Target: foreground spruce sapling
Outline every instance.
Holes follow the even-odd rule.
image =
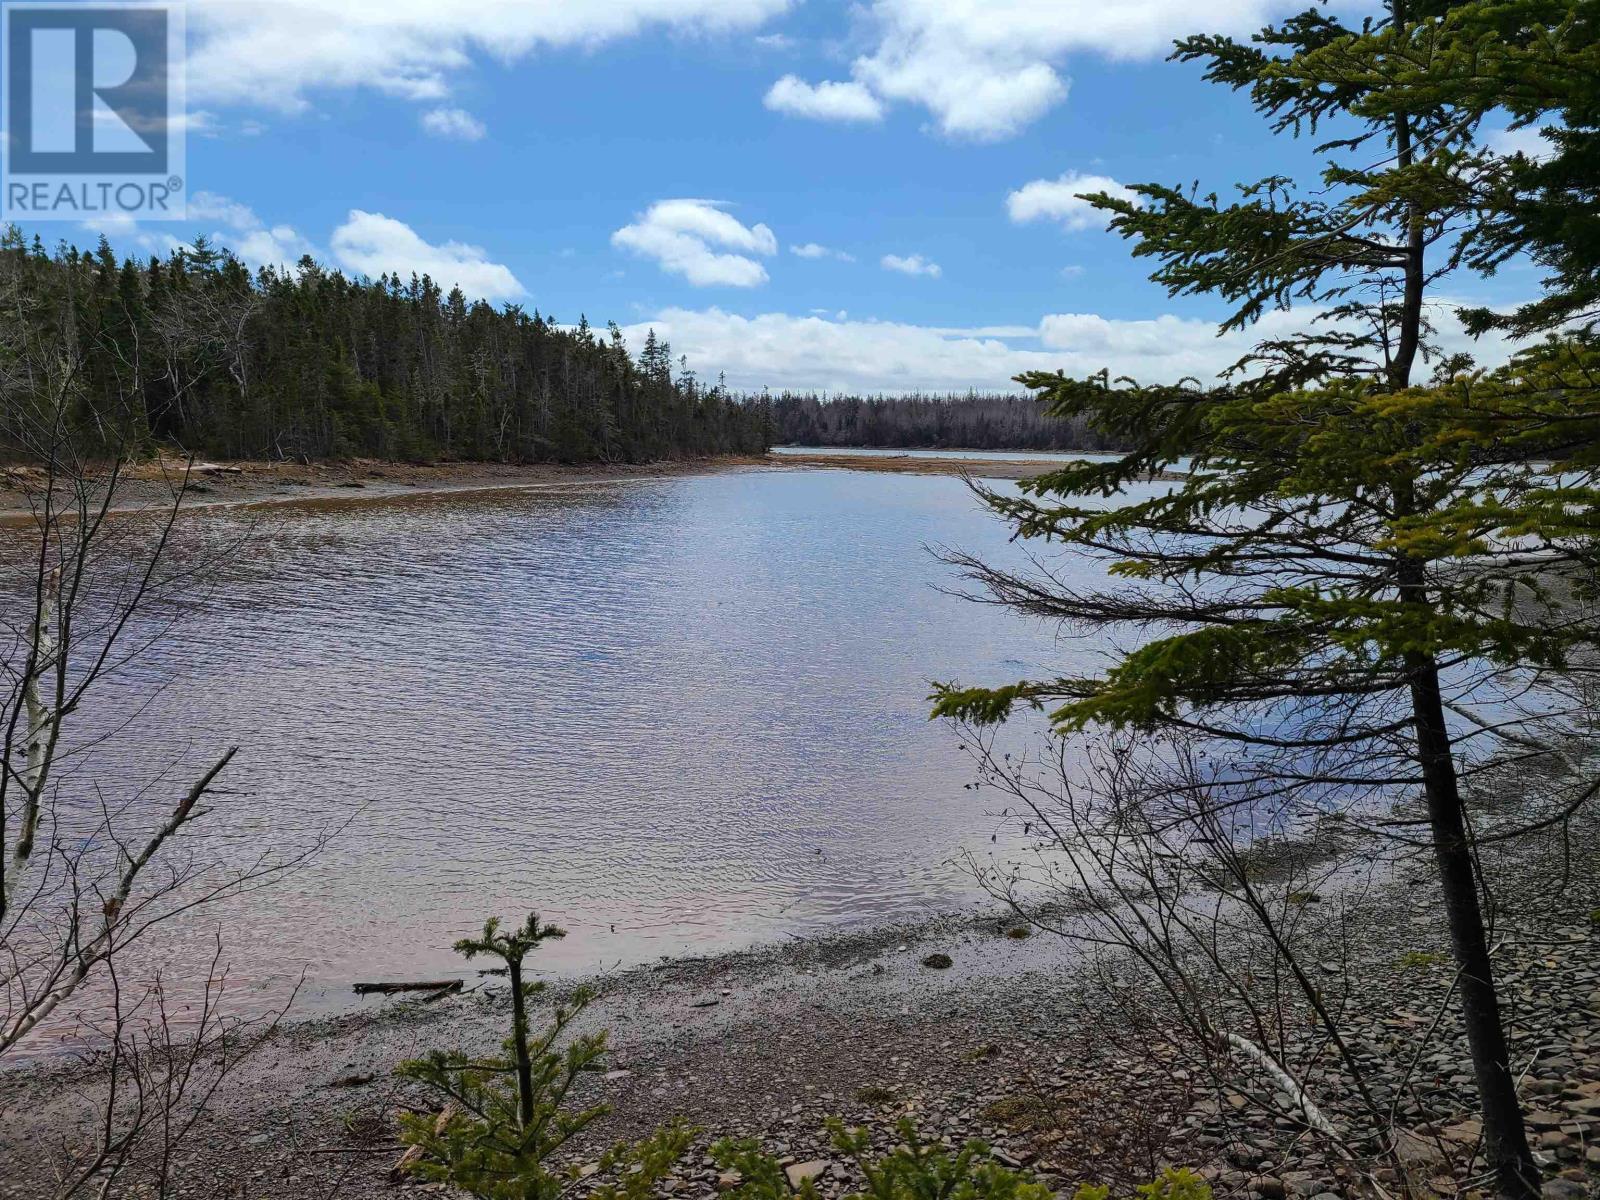
[[[958,1150],[925,1141],[910,1118],[904,1118],[896,1125],[900,1143],[881,1157],[872,1153],[870,1134],[865,1129],[847,1127],[836,1117],[826,1123],[836,1152],[856,1163],[864,1181],[864,1189],[847,1193],[843,1200],[1057,1200],[1050,1187],[1031,1172],[1010,1168],[994,1160],[986,1143],[971,1139]],[[711,1148],[716,1163],[736,1181],[726,1195],[731,1200],[815,1200],[819,1192],[813,1178],[803,1178],[792,1186],[783,1166],[757,1141],[724,1139]],[[1211,1189],[1201,1178],[1183,1169],[1172,1169],[1136,1189],[1137,1200],[1211,1200]],[[1078,1186],[1072,1200],[1110,1200],[1109,1188],[1087,1184]]]
[[[565,1145],[608,1111],[604,1104],[574,1107],[570,1094],[582,1073],[596,1069],[606,1050],[605,1033],[577,1035],[562,1048],[559,1044],[593,995],[581,989],[566,1003],[556,1005],[549,1024],[535,1036],[528,1015],[528,1001],[545,990],[543,982],[524,980],[524,959],[545,941],[564,937],[566,932],[531,913],[521,926],[506,933],[497,917],[487,921],[481,937],[459,940],[454,948],[469,960],[485,954],[502,960],[511,986],[512,1024],[502,1057],[477,1057],[457,1051],[437,1051],[400,1065],[397,1072],[438,1092],[446,1102],[439,1116],[403,1116],[401,1137],[419,1153],[406,1159],[406,1169],[426,1179],[447,1183],[483,1200],[555,1200],[578,1178],[576,1166],[558,1167],[551,1160]],[[639,1143],[617,1145],[600,1159],[600,1171],[621,1181],[595,1191],[608,1200],[642,1200],[685,1152],[694,1131],[674,1122]]]

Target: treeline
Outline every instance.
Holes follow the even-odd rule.
[[[874,396],[827,396],[786,392],[772,400],[773,443],[837,447],[1012,449],[1049,450],[1117,450],[1125,448],[1079,419],[1065,420],[1048,416],[1042,403],[1025,395],[994,394]]]
[[[52,255],[13,228],[0,237],[0,388],[0,442],[13,458],[34,450],[42,418],[65,409],[77,437],[122,447],[170,445],[210,456],[288,458],[367,456],[391,459],[451,458],[514,461],[635,461],[691,455],[763,451],[768,437],[764,403],[701,384],[686,367],[675,372],[669,346],[653,336],[633,355],[614,324],[605,332],[560,326],[549,316],[470,301],[424,277],[353,280],[305,259],[294,271],[251,270],[203,243],[150,260],[119,259],[103,238],[93,253],[64,248]]]

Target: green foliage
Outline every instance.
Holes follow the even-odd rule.
[[[1445,109],[1474,116],[1490,112],[1509,114],[1511,130],[1542,134],[1537,153],[1472,154],[1473,187],[1479,197],[1478,219],[1465,230],[1460,253],[1470,265],[1489,273],[1521,254],[1549,269],[1543,296],[1507,312],[1479,308],[1462,314],[1474,332],[1497,328],[1519,335],[1593,322],[1600,313],[1600,233],[1592,216],[1600,199],[1600,5],[1591,0],[1482,0],[1425,7],[1412,22],[1384,24],[1336,41],[1279,69],[1302,86],[1358,88],[1365,92],[1357,107],[1370,115]]]
[[[987,688],[939,687],[934,713],[994,723],[1020,703],[1047,707],[1058,730],[1105,726],[1154,733],[1143,753],[1166,772],[1136,803],[1177,807],[1178,820],[1142,814],[1146,829],[1180,826],[1207,836],[1219,820],[1291,822],[1331,807],[1380,811],[1420,785],[1445,898],[1495,1185],[1503,1194],[1537,1198],[1539,1183],[1508,1062],[1460,779],[1468,769],[1551,752],[1554,739],[1583,736],[1588,700],[1567,668],[1600,650],[1600,348],[1592,327],[1600,299],[1600,241],[1595,220],[1600,84],[1595,34],[1600,0],[1392,0],[1354,25],[1324,6],[1289,17],[1243,42],[1203,35],[1179,42],[1174,58],[1204,64],[1207,79],[1244,92],[1276,133],[1321,135],[1315,179],[1270,176],[1238,184],[1229,198],[1152,181],[1121,195],[1088,195],[1171,295],[1214,297],[1229,306],[1224,332],[1301,305],[1311,308],[1300,328],[1263,339],[1215,384],[1023,375],[1056,414],[1134,447],[1117,462],[1076,464],[984,498],[1022,537],[1100,561],[1108,582],[1078,586],[1083,571],[1019,575],[953,555],[1002,604],[1106,638],[1116,647],[1105,670]],[[1522,251],[1553,267],[1544,298],[1505,318],[1479,313],[1472,326],[1560,332],[1500,368],[1479,371],[1468,354],[1445,354],[1430,321],[1429,291],[1463,268],[1485,274]],[[1551,113],[1563,119],[1551,167],[1498,152],[1481,131],[1504,105],[1524,124]],[[1524,801],[1521,832],[1562,821],[1590,798],[1576,780]],[[1137,487],[1149,473],[1188,467],[1176,487]]]
[[[1137,1186],[1132,1200],[1211,1200],[1211,1187],[1200,1177],[1184,1168],[1169,1168],[1153,1181]],[[1110,1200],[1110,1189],[1104,1186],[1081,1184],[1074,1193],[1073,1200]]]
[[[540,313],[470,301],[427,277],[350,279],[305,259],[295,270],[250,272],[239,260],[200,241],[160,259],[119,261],[104,239],[93,253],[65,247],[52,257],[13,228],[0,235],[0,291],[9,319],[0,333],[0,367],[23,351],[72,366],[65,405],[83,450],[121,453],[172,444],[205,455],[280,459],[361,456],[400,460],[447,458],[511,461],[620,461],[764,450],[770,432],[764,406],[700,384],[653,334],[631,352],[615,325],[600,336],[583,321],[575,329]],[[27,458],[40,420],[32,396],[8,396],[0,407],[0,458]]]
[[[397,1074],[430,1087],[445,1103],[441,1115],[403,1115],[401,1139],[424,1152],[411,1169],[420,1177],[449,1184],[483,1200],[556,1200],[577,1177],[576,1168],[557,1170],[549,1162],[558,1151],[608,1110],[602,1103],[575,1109],[569,1096],[580,1075],[597,1068],[607,1045],[604,1033],[580,1035],[563,1045],[559,1044],[592,995],[580,990],[569,1003],[556,1006],[548,1027],[536,1035],[531,1031],[526,1001],[543,991],[543,983],[522,981],[523,959],[544,941],[566,935],[531,913],[523,925],[505,933],[498,918],[488,920],[480,937],[458,941],[454,948],[469,960],[484,954],[501,960],[510,979],[513,1006],[512,1029],[501,1057],[477,1057],[457,1051],[433,1051],[427,1057],[402,1063]],[[641,1143],[616,1146],[602,1158],[599,1168],[620,1178],[595,1192],[606,1200],[643,1200],[686,1150],[695,1132],[681,1123],[666,1126]]]
[[[873,1156],[868,1131],[848,1128],[837,1119],[830,1119],[828,1127],[836,1152],[856,1162],[866,1183],[863,1191],[848,1193],[843,1200],[1054,1200],[1054,1192],[1030,1172],[1009,1168],[993,1160],[986,1144],[973,1139],[955,1152],[924,1142],[911,1119],[902,1119],[896,1128],[902,1143],[883,1156]],[[737,1172],[738,1183],[728,1194],[732,1200],[817,1200],[817,1187],[809,1178],[792,1190],[781,1165],[754,1140],[724,1140],[712,1146],[712,1155],[723,1170]],[[1212,1200],[1209,1186],[1197,1176],[1183,1169],[1169,1169],[1153,1182],[1137,1187],[1134,1200]],[[1109,1188],[1081,1184],[1073,1200],[1109,1200]]]
[[[1063,729],[1099,724],[1148,728],[1180,718],[1185,711],[1290,699],[1308,694],[1404,692],[1418,660],[1477,661],[1501,668],[1557,670],[1596,642],[1596,626],[1582,617],[1595,599],[1585,580],[1600,545],[1600,349],[1570,340],[1547,342],[1494,371],[1465,372],[1434,386],[1397,389],[1385,381],[1359,377],[1264,395],[1252,389],[1116,388],[1049,379],[1048,392],[1057,408],[1114,424],[1153,413],[1147,447],[1121,461],[1071,467],[986,499],[1026,537],[1072,545],[1109,558],[1108,572],[1129,582],[1108,593],[1046,592],[1005,576],[985,576],[1007,598],[1020,597],[1035,611],[1071,620],[1179,628],[1130,650],[1099,677],[1020,682],[989,688],[941,687],[935,712],[983,723],[1002,719],[1015,705],[1056,703],[1051,717]],[[1173,461],[1187,449],[1194,469],[1182,484],[1149,499],[1103,503],[1149,460]],[[1573,588],[1554,586],[1554,575],[1493,569],[1513,544],[1529,560],[1569,574]]]
[[[1409,950],[1400,955],[1399,964],[1403,969],[1423,969],[1444,964],[1449,961],[1448,955],[1435,951],[1427,951]]]
[[[827,1125],[837,1152],[856,1161],[865,1179],[865,1190],[850,1194],[845,1200],[1051,1200],[1052,1192],[1030,1174],[1014,1170],[993,1161],[985,1144],[972,1140],[954,1154],[923,1142],[909,1118],[898,1123],[902,1143],[883,1157],[871,1157],[870,1137],[865,1130],[848,1128],[834,1118]],[[816,1184],[808,1179],[792,1191],[782,1167],[753,1140],[725,1140],[714,1145],[711,1152],[721,1169],[737,1171],[741,1182],[729,1193],[731,1200],[787,1200],[797,1194],[801,1200],[817,1200]],[[1183,1200],[1206,1200],[1201,1197],[1187,1197]]]

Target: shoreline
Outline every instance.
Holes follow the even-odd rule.
[[[956,454],[946,457],[897,456],[891,451],[881,455],[842,453],[822,453],[769,455],[768,460],[775,464],[803,468],[846,469],[895,474],[926,475],[949,475],[982,479],[1022,480],[1063,469],[1072,464],[1065,460],[1029,458],[1026,452],[1019,451],[1011,458],[964,458]],[[1187,476],[1165,470],[1145,476],[1148,480],[1181,481]]]
[[[306,464],[234,461],[196,463],[181,508],[186,513],[212,509],[262,507],[299,503],[336,504],[483,491],[558,488],[705,474],[764,465],[766,460],[757,456],[733,455],[631,464],[510,464],[486,462],[413,464],[360,460]],[[119,500],[112,511],[123,515],[168,506],[184,468],[183,462],[168,459],[132,465],[119,483]],[[0,467],[0,523],[15,524],[32,519],[23,490],[43,477],[36,469]]]
[[[968,476],[997,479],[1023,479],[1062,467],[1061,460],[1029,458],[1025,451],[1010,459],[884,457],[847,454],[728,455],[655,461],[647,463],[520,464],[485,462],[403,463],[361,459],[304,463],[249,460],[196,462],[182,508],[186,512],[295,503],[343,503],[484,491],[558,488],[709,474],[751,468],[774,470],[839,469],[898,474]],[[159,459],[130,466],[119,484],[119,500],[113,511],[122,514],[166,506],[185,467],[181,460]],[[42,481],[42,473],[33,467],[0,467],[0,524],[18,524],[31,518],[26,489]]]
[[[1251,1121],[1235,1092],[1207,1087],[1194,1057],[1156,1023],[1136,1023],[1150,989],[1124,1009],[1102,978],[1123,968],[1048,932],[1010,936],[1023,922],[997,909],[965,909],[908,921],[837,929],[729,952],[684,956],[577,978],[551,977],[553,995],[592,983],[602,994],[576,1028],[612,1031],[607,1067],[580,1082],[579,1102],[607,1101],[615,1111],[573,1148],[574,1162],[590,1162],[604,1145],[681,1115],[709,1131],[682,1166],[677,1200],[712,1200],[719,1185],[702,1152],[712,1137],[750,1134],[796,1162],[830,1161],[822,1200],[860,1182],[828,1147],[822,1118],[835,1114],[892,1146],[898,1117],[912,1117],[933,1140],[979,1137],[1068,1197],[1079,1181],[1115,1182],[1118,1196],[1168,1163],[1199,1169],[1223,1198],[1369,1200],[1372,1194],[1344,1163],[1307,1151],[1293,1128]],[[310,996],[218,1094],[214,1110],[183,1153],[178,1196],[375,1197],[393,1195],[394,1111],[429,1099],[392,1075],[398,1062],[443,1047],[491,1051],[505,1033],[504,983],[474,977],[461,995],[350,1000],[348,1010],[319,1015]],[[1487,852],[1501,910],[1497,934],[1526,1105],[1558,1119],[1537,1131],[1555,1166],[1600,1177],[1600,1151],[1585,1138],[1600,1138],[1600,895],[1600,814],[1586,814],[1572,834]],[[1402,1077],[1393,1090],[1403,1127],[1442,1145],[1472,1125],[1469,1070],[1452,1020],[1433,1025],[1431,1011],[1448,1008],[1454,983],[1436,883],[1426,862],[1362,861],[1376,876],[1322,889],[1310,914],[1337,934],[1312,968],[1321,986],[1351,998],[1356,1044],[1378,1074],[1432,1051],[1416,1078]],[[248,497],[258,478],[201,506],[381,500],[454,491],[565,487],[742,469],[884,469],[842,456],[832,462],[710,459],[624,469],[437,467],[397,476],[387,464],[344,464],[372,475],[273,485],[291,494]],[[0,1155],[18,1167],[0,1175],[0,1198],[45,1196],[54,1147],[92,1122],[96,1067],[57,1049],[0,1070],[0,1109],[9,1115]],[[1349,1113],[1350,1097],[1311,1071],[1310,1089],[1328,1114]],[[1569,850],[1579,865],[1569,890],[1559,891]],[[917,460],[968,472],[972,461]],[[925,964],[928,954],[948,955],[947,966]]]
[[[779,1156],[833,1162],[824,1198],[860,1182],[829,1147],[822,1119],[835,1114],[892,1146],[896,1120],[909,1115],[933,1140],[983,1138],[1007,1161],[1028,1164],[1066,1196],[1080,1180],[1146,1180],[1168,1163],[1198,1169],[1221,1196],[1365,1197],[1348,1165],[1307,1149],[1296,1132],[1259,1119],[1207,1085],[1190,1050],[1109,1000],[1103,980],[1116,963],[1054,934],[1006,935],[1023,922],[995,911],[816,936],[727,954],[672,959],[579,981],[553,982],[556,997],[585,981],[601,991],[575,1029],[611,1032],[604,1068],[582,1082],[578,1103],[608,1102],[614,1111],[572,1147],[572,1162],[590,1162],[604,1146],[681,1115],[707,1131],[684,1162],[678,1197],[712,1197],[718,1185],[703,1148],[718,1136],[758,1136]],[[504,1037],[504,983],[489,978],[468,992],[434,1001],[382,998],[344,1015],[288,1019],[219,1094],[212,1119],[184,1152],[184,1179],[203,1181],[189,1195],[367,1198],[394,1194],[387,1172],[398,1156],[390,1113],[429,1100],[392,1077],[396,1063],[446,1045],[483,1053]],[[1464,1045],[1450,1020],[1432,1029],[1432,1008],[1449,1005],[1454,977],[1442,952],[1449,944],[1428,863],[1385,861],[1372,879],[1318,905],[1318,917],[1346,930],[1349,954],[1325,985],[1354,997],[1346,1023],[1376,1075],[1408,1061],[1432,1038],[1421,1070],[1395,1089],[1403,1126],[1444,1146],[1474,1121]],[[1600,1089],[1600,936],[1587,911],[1600,899],[1592,871],[1561,893],[1554,868],[1564,851],[1554,839],[1504,854],[1494,871],[1505,907],[1499,928],[1514,1049],[1528,1107],[1581,1114]],[[0,1072],[0,1106],[14,1114],[7,1150],[40,1172],[52,1139],[90,1118],[83,1065],[59,1061]],[[1555,1166],[1584,1172],[1584,1138],[1561,1127],[1540,1141]],[[1600,817],[1585,817],[1570,845],[1579,862],[1600,861]],[[1312,1072],[1322,1109],[1335,1115],[1351,1100]],[[32,1200],[22,1175],[0,1193]],[[949,955],[948,970],[923,964],[932,953]]]

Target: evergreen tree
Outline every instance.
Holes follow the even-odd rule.
[[[1058,728],[1129,727],[1217,741],[1216,773],[1203,781],[1209,805],[1345,806],[1378,813],[1419,789],[1459,973],[1461,1008],[1483,1115],[1485,1156],[1503,1195],[1539,1194],[1507,1049],[1474,852],[1477,837],[1510,838],[1565,819],[1591,788],[1509,822],[1469,811],[1461,780],[1495,762],[1559,754],[1552,744],[1579,731],[1586,707],[1564,695],[1570,663],[1600,647],[1594,581],[1600,566],[1600,481],[1593,466],[1600,356],[1582,337],[1554,341],[1491,373],[1443,360],[1430,385],[1419,378],[1431,352],[1427,289],[1489,244],[1475,233],[1487,222],[1502,246],[1549,245],[1563,292],[1529,324],[1583,309],[1583,276],[1555,224],[1529,222],[1500,189],[1477,186],[1502,165],[1473,139],[1499,99],[1493,90],[1419,87],[1415,58],[1449,30],[1489,24],[1509,6],[1390,2],[1385,17],[1356,28],[1314,9],[1265,30],[1248,44],[1206,35],[1179,42],[1175,58],[1204,63],[1207,79],[1246,91],[1278,132],[1321,131],[1323,170],[1314,190],[1277,175],[1241,186],[1234,201],[1155,183],[1134,188],[1136,199],[1090,196],[1172,293],[1217,296],[1231,304],[1223,329],[1245,328],[1268,310],[1306,303],[1317,310],[1304,332],[1262,344],[1217,388],[1027,375],[1060,419],[1079,420],[1136,448],[1113,464],[1075,466],[985,499],[1021,533],[1108,559],[1116,587],[1082,590],[960,559],[1004,603],[1076,624],[1157,634],[1104,672],[980,689],[942,688],[937,711],[979,721],[999,720],[1016,703],[1049,705]],[[1181,485],[1138,500],[1116,498],[1128,485],[1189,456],[1193,470]],[[1525,46],[1565,45],[1563,65],[1587,60],[1588,43],[1522,24],[1514,35]]]
[[[84,368],[75,382],[74,426],[86,450],[173,446],[198,454],[278,459],[351,456],[549,461],[616,461],[765,450],[767,430],[760,408],[724,392],[704,393],[689,375],[672,378],[669,351],[651,335],[636,366],[614,325],[608,342],[595,338],[586,321],[573,330],[513,305],[499,311],[424,277],[350,280],[305,258],[294,271],[263,270],[253,276],[234,256],[201,240],[160,260],[120,262],[103,238],[92,255],[65,248],[52,257],[13,229],[0,238],[0,287],[29,313],[27,335],[71,343]],[[0,455],[25,456],[25,403],[16,397],[0,413]]]

